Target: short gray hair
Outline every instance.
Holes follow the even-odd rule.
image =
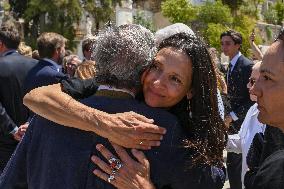
[[[154,57],[156,53],[156,48],[154,42],[154,37],[152,33],[147,29],[139,25],[131,24],[126,24],[118,27],[112,26],[108,27],[103,31],[99,33],[93,52],[92,58],[96,61],[96,68],[97,72],[96,79],[99,84],[105,84],[113,86],[119,88],[127,88],[125,89],[136,88],[141,85],[140,80],[141,75],[144,70],[151,64]]]

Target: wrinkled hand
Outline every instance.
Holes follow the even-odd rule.
[[[109,140],[121,146],[128,148],[142,149],[144,150],[151,149],[151,146],[159,146],[164,134],[167,131],[163,128],[153,124],[154,121],[134,112],[126,112],[124,113],[120,113],[109,115],[104,120],[105,127],[109,127],[109,130],[106,136]]]
[[[29,125],[28,121],[27,123],[26,123],[22,125],[18,128],[17,133],[16,131],[13,135],[15,140],[20,141],[25,133]]]
[[[112,144],[121,161],[123,165],[114,175],[116,177],[110,183],[119,189],[156,189],[153,185],[150,180],[150,167],[149,162],[143,153],[143,152],[133,149],[132,148],[132,153],[138,161],[133,160],[122,147],[118,146],[119,145]],[[108,180],[108,178],[112,171],[108,163],[106,163],[97,156],[92,156],[92,161],[102,170],[96,169],[92,172],[100,178],[106,181]],[[111,152],[99,143],[96,147],[99,152],[108,160],[112,157],[115,157]]]
[[[231,116],[230,115],[226,115],[228,116],[225,116],[224,121],[226,127],[229,128],[230,127],[230,123],[233,121]]]

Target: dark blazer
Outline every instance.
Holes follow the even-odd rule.
[[[255,177],[254,183],[253,184],[252,189],[284,189],[284,150],[277,150],[272,154],[268,157],[265,160],[260,167]]]
[[[58,71],[58,65],[56,65],[42,59],[39,62],[29,73],[27,79],[26,77],[25,86],[25,92],[27,93],[31,90],[38,87],[49,85],[53,84],[58,83],[63,79],[67,78],[67,76],[60,71]]]
[[[40,117],[35,117],[29,127],[13,158],[8,163],[6,171],[2,175],[0,179],[0,188],[11,189],[18,183],[28,182],[29,189],[44,189],[57,188],[80,189],[103,189],[114,188],[113,186],[93,175],[92,171],[96,168],[90,159],[92,154],[99,155],[94,145],[101,143],[109,147],[109,142],[93,133],[66,127],[59,126],[52,122]],[[154,148],[146,153],[151,165],[151,178],[158,188],[162,188],[185,189],[190,188],[195,189],[222,188],[224,180],[224,174],[223,170],[215,167],[205,166],[190,168],[192,151],[184,148],[183,149],[182,140],[186,135],[174,116],[164,110],[150,107],[133,99],[119,99],[95,96],[81,101],[87,105],[110,113],[116,113],[128,111],[133,111],[139,113],[155,120],[155,124],[165,127],[167,131],[162,142],[160,147]]]
[[[284,179],[283,181],[284,175],[284,134],[279,128],[273,127],[267,125],[264,135],[264,139],[263,146],[258,153],[254,154],[254,153],[247,154],[254,157],[249,157],[252,161],[249,165],[250,170],[246,173],[244,183],[247,189],[270,189],[278,188],[276,189],[284,188]],[[260,148],[258,143],[252,143],[252,146],[250,148],[250,152],[256,148]],[[252,169],[250,164],[253,164]]]
[[[14,150],[17,144],[17,142],[10,133],[14,128],[23,124],[27,121],[28,117],[28,112],[22,101],[24,94],[24,81],[29,71],[37,64],[37,60],[32,59],[21,55],[16,52],[9,52],[4,56],[0,58],[0,173],[6,164]]]
[[[233,121],[231,128],[229,130],[230,134],[235,134],[238,132],[243,121],[249,108],[253,105],[253,102],[250,100],[249,91],[247,87],[247,84],[249,80],[251,74],[252,68],[253,65],[251,61],[242,55],[241,55],[237,61],[228,79],[228,98],[229,106],[231,106],[226,109],[228,113],[232,111],[236,114],[239,119],[237,121]]]

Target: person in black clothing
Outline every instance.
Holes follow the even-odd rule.
[[[222,33],[220,37],[222,50],[226,56],[229,56],[230,61],[229,66],[226,77],[227,83],[227,98],[229,107],[227,107],[226,112],[228,112],[224,120],[225,124],[228,128],[228,134],[237,134],[245,117],[247,112],[253,103],[250,99],[249,92],[247,86],[252,69],[253,63],[243,55],[242,55],[240,51],[242,43],[242,35],[238,32],[231,30]],[[241,176],[241,167],[242,155],[231,152],[227,152],[227,167],[229,180],[231,189],[242,189]]]
[[[279,189],[284,188],[284,135],[283,133],[284,129],[284,118],[283,116],[284,102],[283,98],[284,92],[284,28],[282,28],[278,38],[269,48],[264,56],[260,69],[260,76],[253,87],[251,93],[257,96],[257,100],[259,112],[258,119],[263,123],[269,125],[266,130],[264,136],[263,148],[261,150],[257,150],[261,144],[261,139],[254,138],[255,142],[251,150],[256,151],[259,159],[257,162],[253,157],[250,165],[255,166],[245,175],[245,185],[247,189]]]
[[[17,28],[11,23],[5,23],[1,26],[0,33],[0,51],[1,55],[0,60],[0,128],[0,173],[2,172],[6,164],[17,146],[18,142],[26,128],[26,125],[24,125],[28,120],[28,110],[23,104],[24,88],[23,90],[24,81],[29,71],[37,64],[36,60],[20,55],[16,50],[20,42],[20,37],[18,31],[14,28]]]

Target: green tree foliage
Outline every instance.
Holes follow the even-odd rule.
[[[236,16],[237,14],[237,12],[242,4],[244,3],[244,0],[222,0],[222,3],[225,5],[229,6],[229,8],[230,8],[233,15]]]
[[[156,31],[154,27],[153,20],[152,22],[151,18],[147,18],[147,17],[144,12],[138,10],[136,13],[137,14],[133,17],[134,19],[134,23],[137,24],[141,25],[153,32],[155,32]]]
[[[231,24],[233,20],[231,15],[230,13],[230,9],[226,6],[225,6],[219,1],[215,2],[217,3],[206,2],[205,5],[201,6],[198,14],[197,18],[203,22],[208,23],[213,23],[217,24],[218,23],[226,25],[230,25]]]
[[[246,15],[240,14],[236,16],[232,16],[232,12],[228,5],[224,5],[220,0],[215,2],[206,2],[205,4],[198,7],[192,6],[188,1],[184,0],[172,1],[174,0],[167,0],[163,2],[162,9],[162,13],[172,22],[181,22],[187,24],[197,32],[201,34],[210,46],[214,47],[220,50],[220,34],[230,28],[240,32],[243,36],[243,42],[242,52],[246,55],[248,54],[249,44],[248,40],[250,35],[252,31],[255,26],[255,19]],[[195,14],[188,14],[187,7],[191,7],[189,8],[194,10],[190,11]],[[242,1],[236,1],[240,3]],[[182,15],[185,14],[185,16]]]
[[[250,17],[246,15],[237,15],[239,16],[234,18],[233,28],[237,31],[241,33],[243,38],[243,41],[241,49],[242,53],[246,55],[249,55],[250,44],[249,43],[249,37],[254,29],[255,27],[256,21]],[[259,40],[259,38],[257,38],[256,42],[260,41]]]
[[[23,0],[19,1],[17,0],[11,0],[10,2],[13,10],[16,14],[17,17],[23,17],[25,20],[25,39],[28,44],[35,48],[36,39],[40,33],[49,31],[54,32],[61,34],[68,39],[68,47],[71,48],[75,46],[75,44],[73,40],[75,36],[75,33],[73,25],[74,23],[79,22],[82,14],[82,8],[78,0]]]
[[[258,10],[259,5],[260,5],[265,1],[263,0],[248,0],[246,1],[240,6],[239,10],[240,14],[244,14],[255,18],[255,19],[259,19],[259,8]]]
[[[282,25],[282,21],[284,20],[284,2],[283,4],[282,0],[278,0],[274,5],[270,6],[268,10],[264,13],[264,18],[267,23],[274,24]]]
[[[204,35],[208,42],[211,47],[215,47],[219,52],[221,52],[220,39],[220,37],[221,33],[229,29],[229,27],[222,24],[210,23],[208,23],[208,26],[204,32]]]
[[[98,30],[100,25],[99,26],[100,22],[106,22],[111,20],[111,19],[114,15],[114,8],[117,4],[121,5],[121,0],[82,0],[82,2],[84,5],[84,9],[90,13],[94,18],[95,20],[95,24],[96,30]]]
[[[284,20],[284,4],[282,0],[278,0],[275,5],[274,8],[276,12],[277,18],[276,16],[277,20],[277,24],[282,25],[282,21]]]
[[[173,23],[179,22],[181,23],[188,24],[192,21],[196,19],[197,13],[198,11],[196,7],[193,7],[189,2],[188,4],[188,0],[167,0],[163,2],[162,2],[161,6],[162,12],[163,15],[169,18],[169,20]]]
[[[16,13],[16,17],[23,17],[23,15],[25,11],[27,8],[28,0],[9,0],[9,5],[10,3],[13,12]]]
[[[24,17],[25,21],[25,31],[27,43],[35,48],[35,41],[39,33],[47,31],[51,31],[59,33],[65,36],[69,41],[68,42],[69,48],[76,46],[73,40],[75,36],[74,25],[80,21],[82,13],[82,11],[86,11],[90,13],[95,19],[95,26],[98,31],[99,27],[99,23],[109,21],[113,17],[114,13],[114,8],[117,3],[121,5],[121,0],[9,0],[10,5],[11,3],[12,10],[15,14],[16,18]],[[43,20],[47,20],[46,24]]]
[[[270,6],[266,12],[264,12],[264,19],[267,23],[272,24],[276,24],[277,20],[277,13],[273,6],[271,6],[271,8]]]

